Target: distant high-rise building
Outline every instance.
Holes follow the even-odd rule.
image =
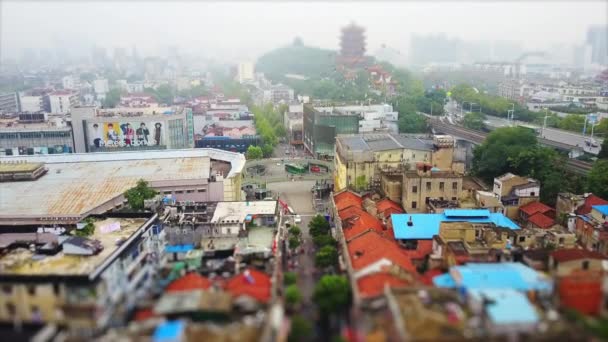
[[[591,63],[597,64],[604,65],[608,64],[608,26],[593,26],[589,28],[587,32],[586,43],[591,46]]]
[[[253,81],[254,79],[254,64],[251,62],[242,62],[238,64],[238,82],[243,83],[247,81]]]

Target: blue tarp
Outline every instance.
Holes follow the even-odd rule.
[[[170,245],[165,247],[165,252],[168,253],[185,253],[189,251],[194,249],[194,245],[188,244],[186,245]]]
[[[608,205],[596,205],[591,208],[594,209],[598,211],[603,215],[608,215]]]
[[[500,227],[505,227],[514,230],[520,229],[520,227],[502,214],[498,213],[491,213],[487,210],[447,210],[441,214],[392,214],[391,218],[393,225],[394,235],[395,239],[432,239],[433,236],[438,234],[441,222],[460,222],[483,223],[492,223]],[[407,225],[411,218],[411,226]]]
[[[435,286],[448,288],[463,287],[468,290],[477,289],[512,289],[520,291],[538,290],[539,291],[551,291],[552,287],[552,283],[550,279],[539,272],[521,263],[512,262],[510,263],[484,263],[480,264],[472,263],[465,265],[452,267],[448,273],[437,276],[432,279]],[[461,280],[454,279],[454,275]]]
[[[153,339],[154,342],[176,341],[180,341],[185,329],[185,323],[181,321],[168,321],[157,326],[154,332]]]

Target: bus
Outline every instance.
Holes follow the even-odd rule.
[[[285,164],[285,171],[292,174],[301,175],[306,173],[307,172],[307,168],[306,167],[294,164]]]

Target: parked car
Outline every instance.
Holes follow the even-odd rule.
[[[294,223],[301,223],[302,221],[301,217],[300,215],[296,215],[294,219]]]

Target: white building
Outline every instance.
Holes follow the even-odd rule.
[[[77,79],[73,76],[69,75],[62,78],[62,83],[63,89],[70,90],[75,90],[79,88],[79,83]]]
[[[238,66],[238,79],[239,83],[250,82],[248,81],[253,81],[255,76],[254,69],[254,64],[251,62],[241,62]]]
[[[128,94],[129,93],[142,93],[144,90],[144,83],[142,82],[136,82],[132,83],[129,83],[126,85]]]
[[[101,98],[105,98],[105,94],[110,91],[109,90],[109,86],[108,81],[107,79],[96,79],[98,80],[94,80],[94,85],[93,83],[94,91],[98,99]]]
[[[271,86],[267,89],[263,90],[262,97],[262,103],[271,103],[275,104],[280,103],[285,103],[287,104],[293,101],[294,97],[294,90],[288,86],[281,84]]]
[[[359,122],[359,133],[367,133],[383,131],[388,132],[398,133],[398,127],[397,123],[398,119],[398,112],[394,111],[392,105],[388,104],[375,104],[373,105],[363,105],[332,107],[315,107],[316,110],[324,112],[337,112],[346,115],[358,115],[362,118]]]
[[[76,106],[78,103],[78,94],[75,92],[66,90],[52,92],[47,96],[49,96],[50,110],[52,114],[68,114],[73,106]]]

